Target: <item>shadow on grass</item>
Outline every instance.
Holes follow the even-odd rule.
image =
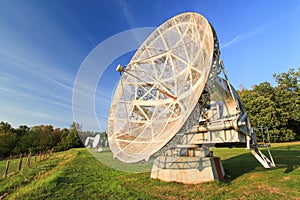
[[[250,152],[233,157],[222,161],[226,175],[224,181],[226,182],[230,182],[235,179],[244,174],[253,171],[258,171],[275,170],[279,168],[285,168],[284,173],[289,173],[295,170],[300,167],[300,145],[296,148],[278,148],[270,149],[277,168],[269,169],[265,169],[255,158]],[[267,150],[261,150],[266,155],[268,155]]]

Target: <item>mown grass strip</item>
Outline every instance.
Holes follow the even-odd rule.
[[[3,194],[7,193],[6,198],[16,199],[16,195],[20,194],[27,193],[28,190],[30,190],[31,185],[38,185],[39,182],[42,182],[49,176],[51,169],[53,173],[54,172],[56,171],[56,167],[70,157],[74,156],[74,152],[68,151],[70,152],[65,152],[56,154],[56,156],[51,157],[48,159],[41,162],[35,164],[28,168],[23,169],[21,172],[13,172],[9,177],[0,179],[0,197],[2,193]],[[24,197],[19,197],[22,198]]]

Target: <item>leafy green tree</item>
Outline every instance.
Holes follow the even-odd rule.
[[[15,134],[8,131],[9,132],[4,132],[2,129],[0,132],[0,158],[2,158],[6,157],[10,155],[15,146],[15,144],[17,139]]]
[[[12,128],[10,124],[7,122],[5,122],[1,121],[0,124],[0,131],[4,132],[5,133],[12,132]]]
[[[31,128],[25,125],[21,125],[16,129],[12,128],[10,124],[2,121],[0,124],[0,158],[7,156],[12,153],[15,154],[30,152],[43,151],[54,148],[59,151],[61,151],[76,147],[81,147],[83,146],[78,134],[80,132],[82,132],[81,125],[78,123],[74,122],[71,124],[69,129],[65,128],[61,130],[58,128],[54,129],[53,125],[42,125],[31,127]]]
[[[71,125],[70,126],[71,131],[73,129],[75,129],[77,131],[82,131],[82,126],[78,123],[73,121]]]
[[[82,141],[81,140],[79,136],[79,133],[82,132],[82,127],[79,123],[75,122],[71,122],[73,123],[71,124],[69,133],[67,139],[71,145],[71,147],[83,147]]]
[[[83,145],[81,141],[79,136],[79,132],[83,130],[81,130],[81,125],[78,123],[74,122],[70,125],[70,129],[66,129],[66,128],[61,131],[61,140],[59,146],[57,147],[59,151],[60,150],[67,150],[71,148],[82,147],[83,147]]]
[[[69,140],[71,141],[72,145],[72,147],[83,147],[83,144],[80,138],[80,133],[83,132],[82,129],[82,125],[80,125],[80,124],[76,122],[72,122],[71,126],[70,127]]]
[[[19,139],[21,136],[26,134],[31,129],[27,126],[25,125],[21,125],[16,129],[14,131],[16,134]]]
[[[69,147],[68,143],[66,139],[69,133],[69,129],[65,128],[63,130],[62,128],[60,135],[60,139],[59,144],[55,147],[56,151],[63,151],[68,149]]]
[[[276,94],[278,105],[281,109],[281,114],[282,120],[285,126],[296,135],[296,136],[299,141],[300,137],[300,69],[299,67],[297,72],[295,69],[291,69],[286,73],[275,74],[273,75],[276,80],[277,84],[278,84],[276,88]],[[290,133],[289,135],[291,135],[291,132]]]
[[[79,137],[78,133],[76,129],[71,129],[69,132],[69,133],[66,138],[67,143],[69,144],[69,148],[73,148],[82,147],[82,143]]]
[[[61,129],[59,128],[57,128],[53,130],[51,134],[51,136],[53,140],[53,145],[55,146],[59,145],[59,144],[61,140]]]
[[[240,95],[240,97],[246,109],[250,119],[251,125],[255,127],[264,126],[270,127],[269,128],[269,130],[270,134],[276,138],[278,133],[274,130],[279,124],[278,125],[277,111],[276,104],[266,95],[266,91],[265,91],[269,86],[269,84],[265,83],[261,85],[256,86],[253,90],[249,90],[243,91]],[[262,139],[261,133],[257,132],[258,139]],[[270,87],[268,92],[269,96],[272,96],[272,91]]]
[[[298,68],[298,72],[297,70],[296,72],[294,68],[292,68],[286,73],[273,74],[274,79],[275,78],[278,85],[277,87],[280,89],[295,92],[299,92],[300,88],[300,68]]]
[[[286,73],[274,74],[274,76],[278,85],[274,87],[268,82],[264,82],[258,85],[254,86],[252,90],[248,90],[244,89],[239,92],[240,98],[245,106],[251,121],[252,126],[265,126],[269,127],[269,131],[272,142],[292,141],[296,139],[300,139],[299,135],[300,119],[300,111],[299,76],[300,72],[293,69],[291,69]],[[262,136],[258,134],[258,140]]]
[[[21,127],[21,131],[19,126],[19,129],[15,131],[19,133],[23,130],[24,134],[23,132],[19,137],[15,150],[16,153],[24,153],[29,151],[31,152],[40,151],[44,151],[52,148],[57,145],[56,139],[58,139],[55,137],[58,137],[55,132],[57,130],[54,130],[52,125],[38,125],[40,126],[35,126],[31,128],[26,129],[26,127]]]
[[[36,151],[40,148],[38,148],[38,143],[36,141],[38,137],[36,132],[32,129],[30,130],[21,136],[19,137],[18,142],[15,148],[14,152],[18,154],[19,153],[25,153],[29,151],[32,152]]]

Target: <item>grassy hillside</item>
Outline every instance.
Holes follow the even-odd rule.
[[[73,149],[66,152],[56,153],[50,158],[40,163],[34,164],[29,168],[25,169],[21,172],[10,173],[9,177],[5,178],[1,177],[4,171],[5,161],[0,161],[0,197],[6,193],[4,199],[300,199],[300,143],[285,143],[283,144],[273,144],[272,151],[276,163],[278,167],[274,169],[269,170],[262,167],[249,152],[243,149],[235,149],[219,148],[214,150],[214,154],[222,158],[224,167],[226,172],[226,177],[224,181],[218,181],[210,182],[194,185],[186,185],[178,183],[168,183],[157,180],[150,180],[150,172],[137,173],[133,173],[115,170],[102,164],[90,153],[85,149]],[[112,165],[120,167],[140,167],[136,165],[127,166],[115,160],[111,159],[112,156],[110,152],[103,152],[96,155],[107,163],[116,162]],[[143,168],[149,170],[149,165],[144,165]]]

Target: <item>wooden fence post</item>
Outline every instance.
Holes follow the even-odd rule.
[[[23,158],[22,154],[20,154],[19,165],[19,169],[18,167],[19,171],[21,171],[22,163],[22,158]]]
[[[10,161],[11,160],[7,160],[5,171],[4,175],[3,176],[5,179],[7,176],[9,167]]]
[[[27,158],[27,167],[30,168],[31,160],[31,152],[30,152]]]

